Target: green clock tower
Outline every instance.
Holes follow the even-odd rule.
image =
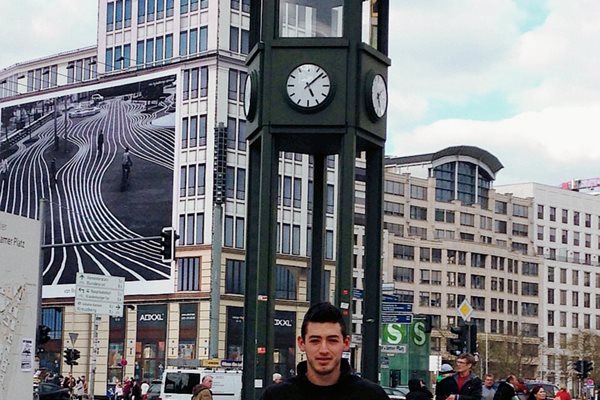
[[[321,301],[324,252],[325,222],[326,156],[338,155],[338,195],[336,251],[336,286],[335,305],[341,308],[350,330],[352,319],[352,276],[353,260],[355,167],[357,156],[364,155],[366,162],[366,178],[364,282],[363,337],[361,368],[363,377],[378,381],[382,234],[383,162],[388,102],[387,71],[391,61],[387,57],[389,0],[251,0],[250,51],[246,62],[249,69],[245,89],[244,107],[249,145],[246,277],[243,399],[252,399],[269,383],[273,367],[275,280],[276,214],[278,157],[280,151],[310,154],[314,160],[314,187],[310,274],[310,303]]]

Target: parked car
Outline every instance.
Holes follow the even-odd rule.
[[[161,386],[160,380],[158,383],[151,383],[147,393],[147,400],[155,400],[159,398],[160,398]]]
[[[70,396],[69,389],[60,386],[53,383],[47,382],[41,382],[34,390],[34,398],[41,400],[70,400]]]
[[[391,400],[406,400],[406,395],[409,391],[407,387],[402,387],[398,386],[400,387],[383,387],[384,390],[390,399]]]
[[[74,118],[78,118],[95,115],[96,114],[100,112],[100,108],[96,107],[91,107],[93,108],[85,108],[75,109],[69,112],[69,117]]]
[[[91,96],[91,100],[96,104],[102,102],[104,99],[105,98],[101,95],[97,93]]]

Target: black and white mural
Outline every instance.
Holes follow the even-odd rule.
[[[74,295],[75,273],[80,272],[126,277],[126,294],[171,292],[171,266],[161,262],[159,241],[105,243],[114,240],[159,236],[163,226],[172,226],[176,100],[176,76],[170,75],[154,79],[102,87],[77,93],[67,92],[52,97],[2,108],[2,128],[0,132],[0,211],[37,219],[39,215],[39,199],[46,199],[44,244],[64,245],[43,250],[43,267],[44,297],[69,297]],[[81,246],[69,246],[81,242],[105,242]]]

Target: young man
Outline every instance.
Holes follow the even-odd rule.
[[[496,391],[493,387],[494,381],[494,376],[491,374],[486,374],[484,377],[484,382],[482,388],[482,399],[485,400],[493,400]]]
[[[306,360],[298,364],[297,375],[277,385],[272,385],[265,389],[262,396],[262,400],[293,400],[316,399],[341,400],[389,400],[388,396],[379,385],[363,379],[353,374],[347,360],[342,358],[342,353],[349,350],[350,340],[342,315],[341,311],[328,302],[314,304],[307,312],[302,323],[301,334],[297,339],[298,346],[306,356]]]
[[[472,369],[477,360],[469,353],[464,353],[459,355],[455,363],[455,369],[456,373],[451,376],[445,378],[436,385],[436,400],[481,400],[482,390],[482,380],[472,373]]]
[[[516,389],[519,382],[517,376],[511,373],[507,378],[505,382],[500,383],[497,389],[493,399],[496,400],[511,400],[515,397],[516,393]]]

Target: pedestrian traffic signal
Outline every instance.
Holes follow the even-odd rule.
[[[477,325],[475,324],[470,324],[468,327],[469,331],[468,352],[472,354],[476,354],[478,353],[477,340]]]
[[[584,362],[584,360],[578,360],[574,362],[573,363],[573,367],[579,378],[583,378]]]
[[[454,355],[458,355],[467,351],[468,335],[468,329],[467,325],[462,324],[458,326],[454,326],[450,327],[450,332],[458,336],[455,338],[451,338],[448,342],[448,351]]]
[[[51,330],[52,329],[45,325],[40,325],[38,326],[37,335],[37,342],[38,346],[46,343],[52,339],[49,335],[49,334]]]
[[[179,239],[179,236],[172,227],[166,227],[162,229],[161,236],[161,252],[162,261],[166,263],[171,262],[175,259],[176,243],[177,239]]]
[[[583,360],[582,367],[582,378],[587,378],[590,374],[593,369],[594,369],[594,361],[587,360]]]
[[[74,364],[72,365],[77,365],[77,361],[80,357],[80,351],[76,349],[72,349],[72,357]]]
[[[64,359],[66,364],[69,365],[73,365],[73,349],[69,348],[68,348],[64,350]]]

